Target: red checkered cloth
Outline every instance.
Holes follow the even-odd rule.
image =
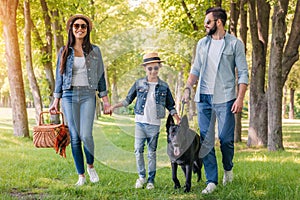
[[[68,128],[65,126],[61,126],[60,128],[56,128],[55,131],[57,136],[56,137],[54,141],[54,148],[57,154],[59,151],[59,153],[62,157],[66,158],[66,148],[69,144],[70,142],[70,138]]]

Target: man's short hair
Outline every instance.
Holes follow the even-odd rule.
[[[225,26],[227,18],[227,16],[226,12],[223,8],[219,7],[210,7],[212,8],[208,8],[206,11],[206,15],[212,12],[213,13],[213,17],[216,19],[220,19],[222,22],[223,26]]]

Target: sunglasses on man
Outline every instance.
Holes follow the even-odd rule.
[[[82,28],[83,30],[87,29],[88,24],[87,26],[87,24],[81,24],[75,23],[77,24],[73,24],[73,28],[74,26],[75,30],[78,30],[81,26],[81,30]]]
[[[209,25],[212,21],[216,21],[215,22],[219,19],[209,20],[211,19],[206,19],[204,22],[205,25]]]

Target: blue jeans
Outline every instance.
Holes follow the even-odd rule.
[[[75,165],[78,174],[84,174],[84,162],[82,146],[83,141],[84,152],[86,157],[86,162],[90,165],[94,163],[94,142],[92,133],[95,111],[96,102],[95,95],[95,90],[90,90],[85,87],[73,87],[73,89],[63,91],[62,100],[62,105],[64,112],[68,124],[71,140],[71,147]]]
[[[235,120],[234,115],[231,111],[231,108],[235,100],[232,100],[228,102],[219,104],[213,104],[213,96],[201,94],[200,97],[200,101],[197,105],[198,113],[198,124],[200,128],[201,142],[202,145],[200,151],[200,156],[203,160],[207,182],[208,183],[212,182],[218,185],[218,169],[217,162],[214,145],[215,131],[214,132],[216,119],[217,119],[218,123],[218,137],[220,141],[220,145],[222,156],[222,161],[224,170],[229,171],[233,168],[234,144],[234,136]]]
[[[144,149],[145,143],[147,140],[148,150],[148,182],[154,183],[154,181],[156,173],[156,152],[158,141],[160,126],[156,125],[152,125],[143,123],[138,123],[137,121],[135,129],[135,153],[137,166],[137,170],[140,178],[145,178],[146,176],[145,164],[144,157]]]

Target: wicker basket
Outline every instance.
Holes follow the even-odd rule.
[[[33,142],[35,147],[40,148],[54,148],[58,154],[59,149],[60,151],[60,155],[64,156],[65,158],[65,149],[67,145],[69,145],[70,141],[70,137],[68,128],[65,124],[64,121],[64,117],[62,112],[57,112],[57,114],[60,114],[62,119],[62,123],[60,124],[42,124],[43,114],[51,114],[48,112],[41,112],[39,118],[39,125],[33,127]]]

